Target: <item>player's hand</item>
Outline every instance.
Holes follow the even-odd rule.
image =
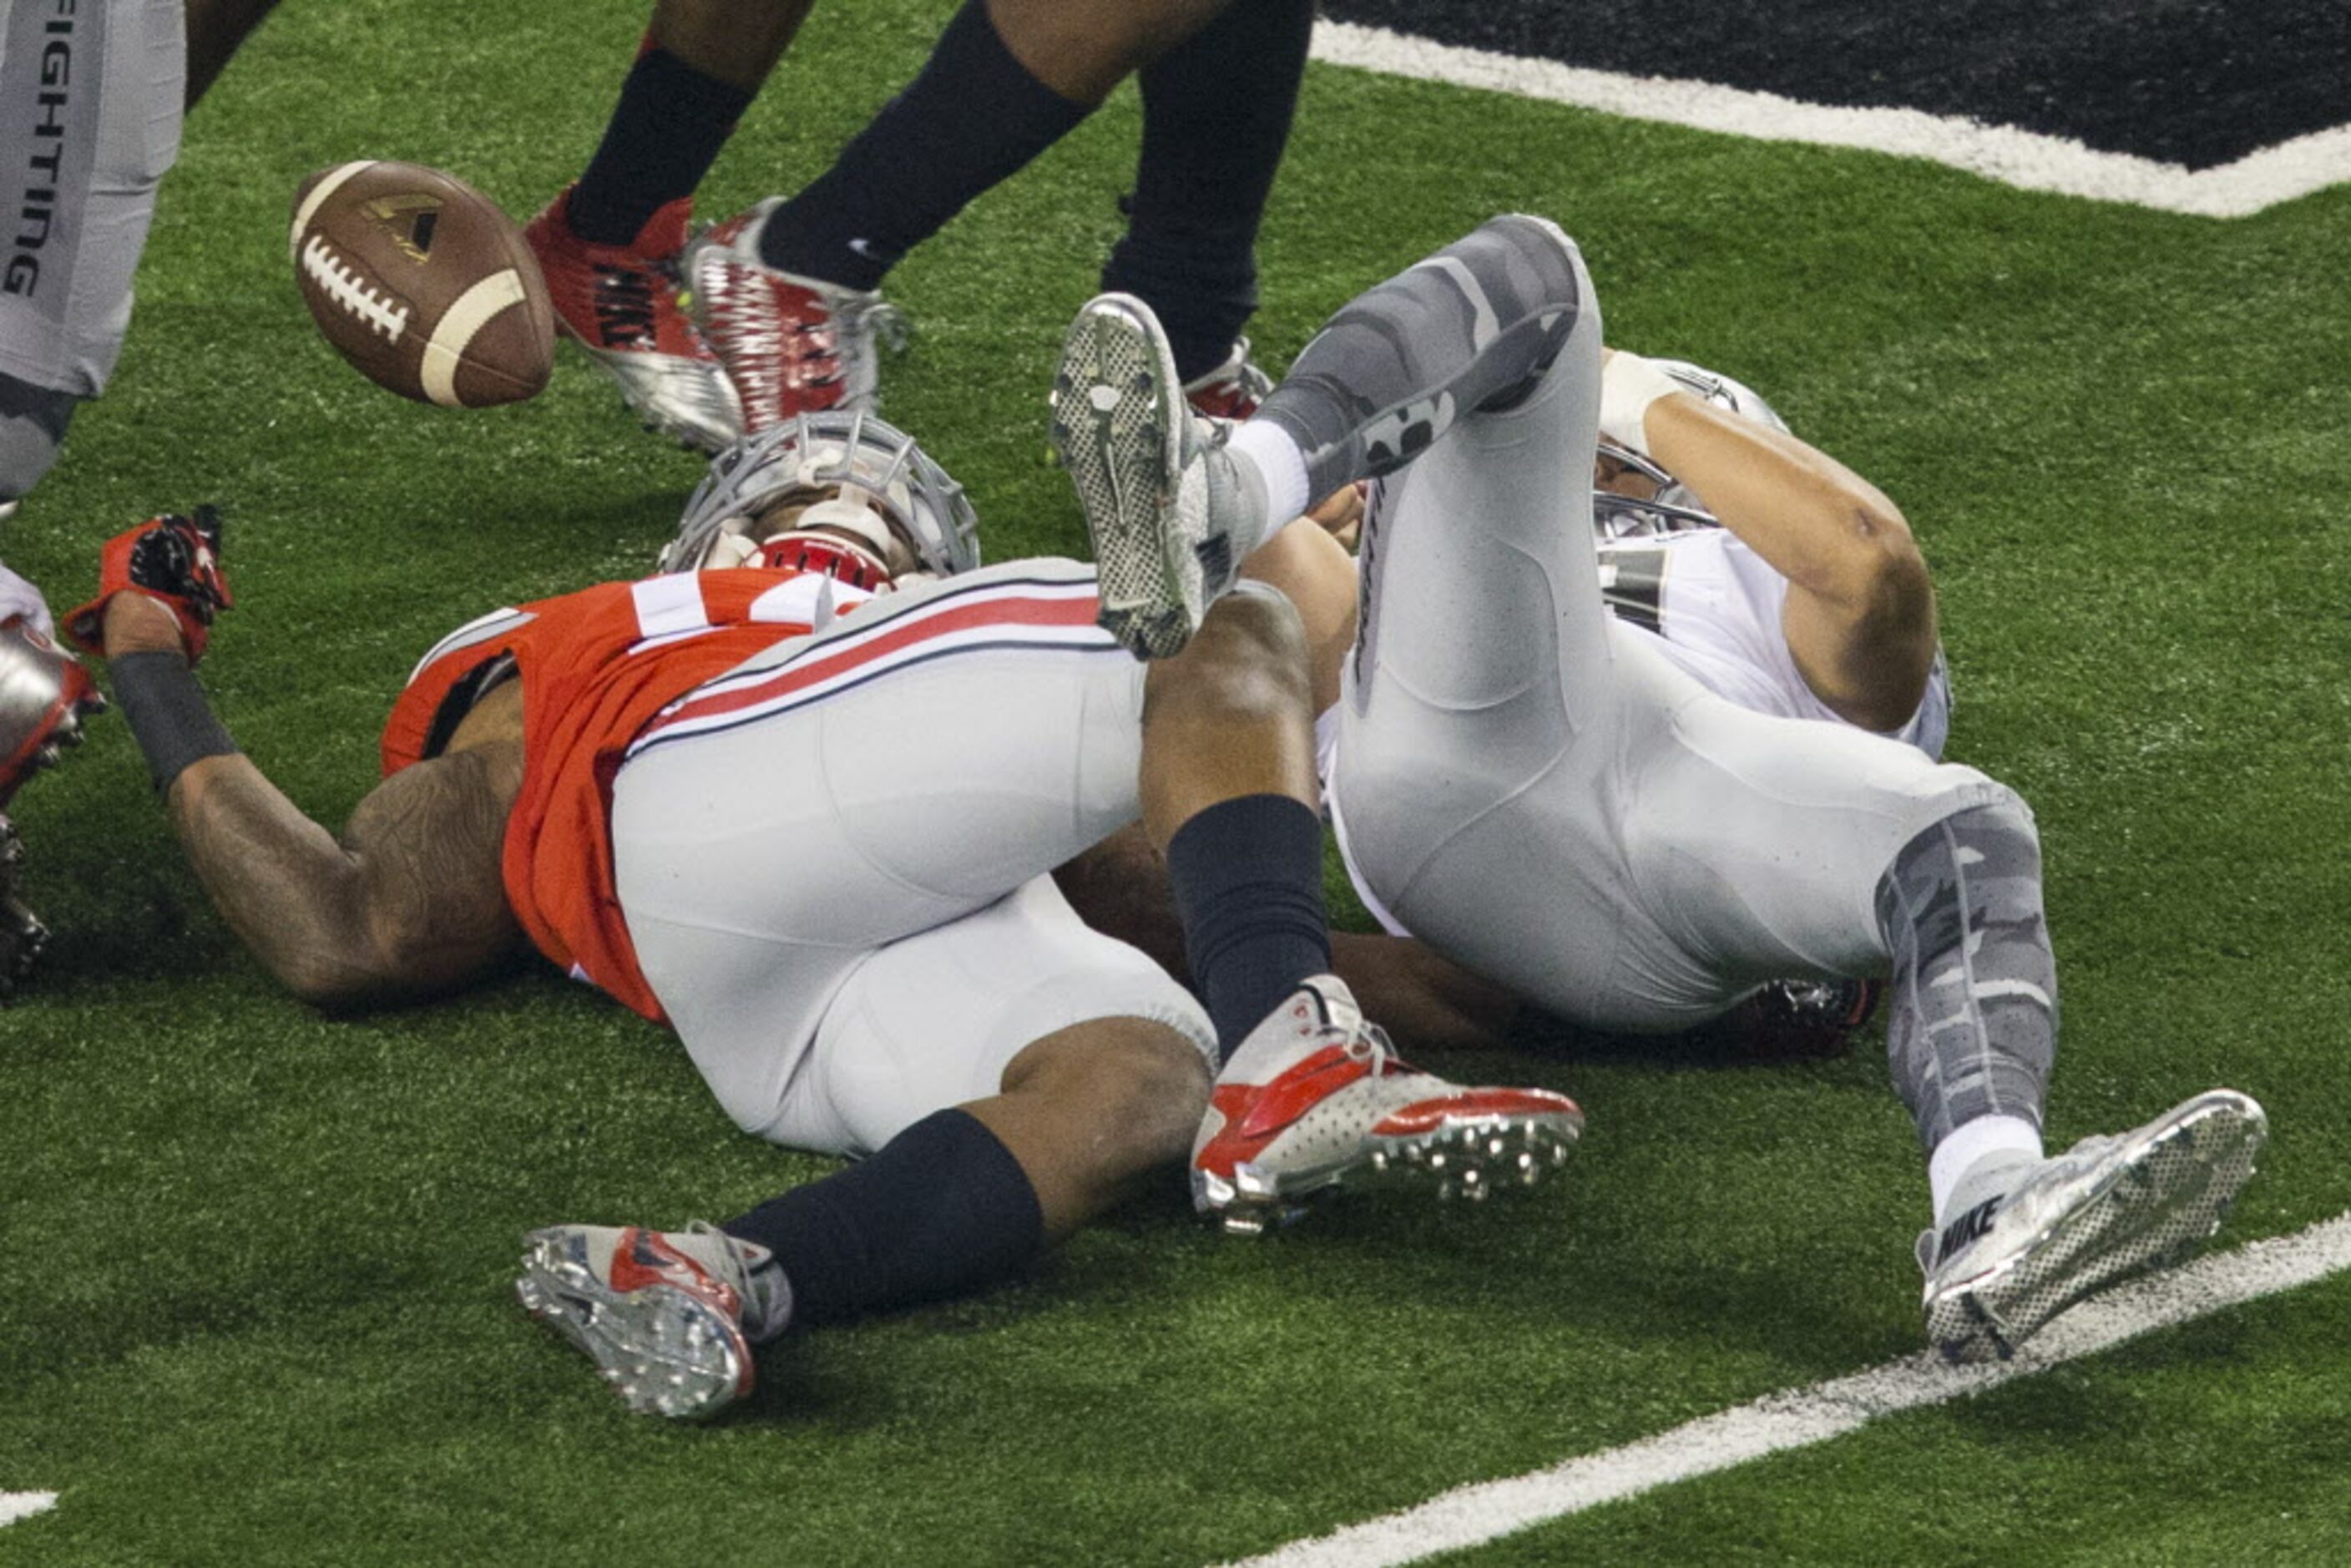
[[[216,509],[202,505],[191,517],[171,515],[152,518],[113,538],[104,549],[98,595],[66,616],[68,639],[87,651],[110,654],[133,650],[107,645],[114,618],[108,613],[110,601],[125,592],[151,600],[168,609],[177,622],[178,643],[193,664],[204,656],[213,619],[234,602],[219,562],[223,524]]]
[[[1345,486],[1318,503],[1305,515],[1350,550],[1356,549],[1365,511],[1368,486],[1361,481]]]
[[[84,718],[104,710],[107,706],[86,668],[23,616],[0,620],[0,806],[5,806],[27,778],[57,761],[63,748],[79,744]]]

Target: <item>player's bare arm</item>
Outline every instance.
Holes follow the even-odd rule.
[[[1645,370],[1659,382],[1638,413],[1639,429],[1604,433],[1639,437],[1633,444],[1699,495],[1709,511],[1791,582],[1782,627],[1798,670],[1822,701],[1846,721],[1875,731],[1896,729],[1917,712],[1933,664],[1938,637],[1934,594],[1927,568],[1903,514],[1882,492],[1839,462],[1791,434],[1773,430],[1682,391],[1645,361],[1619,352],[1608,361],[1603,396]]]
[[[364,799],[340,839],[306,815],[245,756],[227,748],[172,767],[171,716],[123,692],[135,731],[157,770],[172,769],[163,789],[172,824],[207,894],[256,957],[294,995],[320,1006],[340,1008],[423,998],[473,982],[519,951],[522,938],[500,887],[499,864],[505,822],[521,777],[519,686],[491,693],[459,728],[446,755],[393,776]],[[143,655],[186,660],[185,630],[172,606],[141,591],[117,591],[103,601],[103,647],[123,687],[123,662]],[[189,701],[193,679],[169,701]]]

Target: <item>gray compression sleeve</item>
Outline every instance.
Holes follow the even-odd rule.
[[[1461,413],[1482,407],[1503,407],[1523,396],[1554,360],[1584,307],[1566,239],[1548,220],[1512,214],[1501,216],[1342,308],[1301,355],[1259,411],[1293,438],[1307,461],[1310,497],[1326,497],[1348,483],[1389,473],[1437,441]]]
[[[2058,1009],[2054,965],[2043,912],[2041,856],[2032,815],[2011,794],[2001,801],[1965,810],[1931,826],[1904,847],[1877,890],[1876,915],[1894,957],[1887,1040],[1895,1088],[1914,1114],[1923,1145],[1930,1151],[1954,1128],[1982,1115],[2020,1116],[2038,1125],[2053,1057]]]

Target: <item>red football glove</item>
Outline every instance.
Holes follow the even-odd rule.
[[[0,621],[0,807],[5,807],[26,779],[57,760],[61,748],[80,743],[82,719],[107,707],[86,668],[21,616]],[[0,941],[5,941],[5,910],[0,906]],[[5,833],[0,833],[0,853],[5,853]]]
[[[67,639],[88,652],[102,654],[103,613],[111,598],[124,591],[142,593],[166,605],[176,616],[191,664],[201,659],[207,646],[209,627],[217,612],[234,602],[219,563],[223,525],[216,508],[200,505],[192,518],[171,515],[152,518],[113,538],[103,549],[98,596],[68,613],[64,622]]]

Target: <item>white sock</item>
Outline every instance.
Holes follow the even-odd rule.
[[[1994,1114],[1970,1120],[1945,1137],[1932,1152],[1928,1172],[1937,1226],[1944,1226],[1956,1217],[1955,1199],[1967,1198],[1966,1207],[1973,1207],[1991,1177],[2009,1165],[2034,1162],[2044,1157],[2040,1132],[2032,1122],[2020,1116]]]
[[[1241,423],[1228,440],[1227,450],[1233,455],[1245,480],[1253,476],[1261,488],[1264,503],[1261,531],[1256,538],[1235,541],[1235,559],[1244,559],[1262,540],[1306,511],[1311,501],[1304,456],[1288,432],[1270,420],[1256,418]]]

